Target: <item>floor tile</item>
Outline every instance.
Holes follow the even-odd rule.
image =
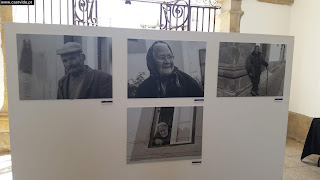
[[[285,155],[290,156],[301,156],[303,149],[303,147],[301,146],[286,146],[285,153]]]
[[[300,156],[285,156],[284,164],[284,168],[289,168],[300,167],[304,167],[309,165],[305,163],[300,160]]]
[[[308,167],[297,167],[295,168],[285,168],[283,172],[283,180],[319,180],[320,178],[320,174],[317,173]]]

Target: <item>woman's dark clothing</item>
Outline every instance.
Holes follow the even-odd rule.
[[[157,98],[178,97],[203,97],[204,95],[203,89],[200,87],[199,83],[190,76],[187,74],[179,70],[175,67],[171,75],[164,77],[156,76],[152,75],[140,84],[137,90],[137,93],[135,98]],[[162,87],[162,81],[167,82],[166,87]]]

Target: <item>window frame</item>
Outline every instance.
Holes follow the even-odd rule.
[[[196,118],[197,114],[196,107],[189,107],[192,108],[191,115],[192,116],[190,121],[191,125],[190,137],[188,141],[178,142],[176,141],[178,136],[178,126],[180,115],[180,108],[182,107],[173,107],[174,109],[174,111],[172,123],[172,127],[170,133],[170,144],[167,145],[156,146],[152,145],[152,141],[154,136],[156,133],[156,128],[159,122],[158,123],[160,116],[160,112],[162,107],[155,107],[154,110],[153,117],[153,121],[151,126],[149,139],[148,148],[155,148],[171,146],[177,146],[181,145],[194,144],[195,142],[195,136],[196,122]],[[175,144],[171,144],[172,140],[174,143]],[[175,134],[173,137],[173,133]],[[175,140],[173,138],[174,136]]]

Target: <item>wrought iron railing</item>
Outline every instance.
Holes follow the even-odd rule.
[[[160,3],[161,10],[160,15],[160,29],[170,30],[195,31],[202,31],[213,32],[215,31],[216,15],[216,10],[221,8],[218,6],[199,6],[191,5],[187,2],[183,0],[178,0],[174,3]]]
[[[194,31],[211,32],[215,31],[216,20],[216,16],[217,10],[221,9],[221,7],[217,5],[217,0],[193,0],[197,2],[202,2],[201,5],[196,4],[192,4],[191,0],[166,0],[168,1],[162,0],[125,0],[125,4],[131,4],[131,1],[150,3],[155,3],[160,4],[160,29],[167,30]]]
[[[27,6],[27,22],[30,23],[56,24],[77,25],[94,26],[98,26],[97,11],[97,0],[35,0],[34,5]]]
[[[72,0],[73,2],[73,24],[78,25],[97,26],[98,26],[98,21],[97,16],[98,18],[97,9],[97,0]]]
[[[189,0],[124,0],[126,4],[131,4],[131,1],[150,3],[157,3],[160,7],[160,21],[157,28],[164,30],[191,31],[200,31],[213,32],[215,31],[217,10],[222,8],[216,4],[217,0],[192,0],[193,3]],[[35,5],[27,6],[27,20],[23,22],[33,23],[54,24],[76,25],[91,26],[98,26],[98,0],[35,0]],[[196,4],[193,2],[201,2],[201,4]]]

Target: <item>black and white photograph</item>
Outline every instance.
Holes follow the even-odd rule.
[[[283,96],[284,81],[286,61],[286,54],[287,44],[275,44],[253,43],[225,42],[220,42],[219,55],[217,97],[238,97],[279,96]]]
[[[203,110],[203,106],[188,106],[184,107],[147,107],[127,108],[127,163],[146,162],[172,160],[195,159],[201,159],[202,149],[202,132]]]
[[[127,58],[128,66],[128,98],[165,98],[188,97],[204,97],[204,92],[206,46],[206,42],[200,41],[183,41],[161,40],[133,39],[128,39],[128,54]]]
[[[41,100],[64,99],[85,99],[112,98],[112,39],[108,37],[79,36],[63,35],[24,34],[16,34],[17,42],[18,71],[19,85],[19,90],[20,100]]]

